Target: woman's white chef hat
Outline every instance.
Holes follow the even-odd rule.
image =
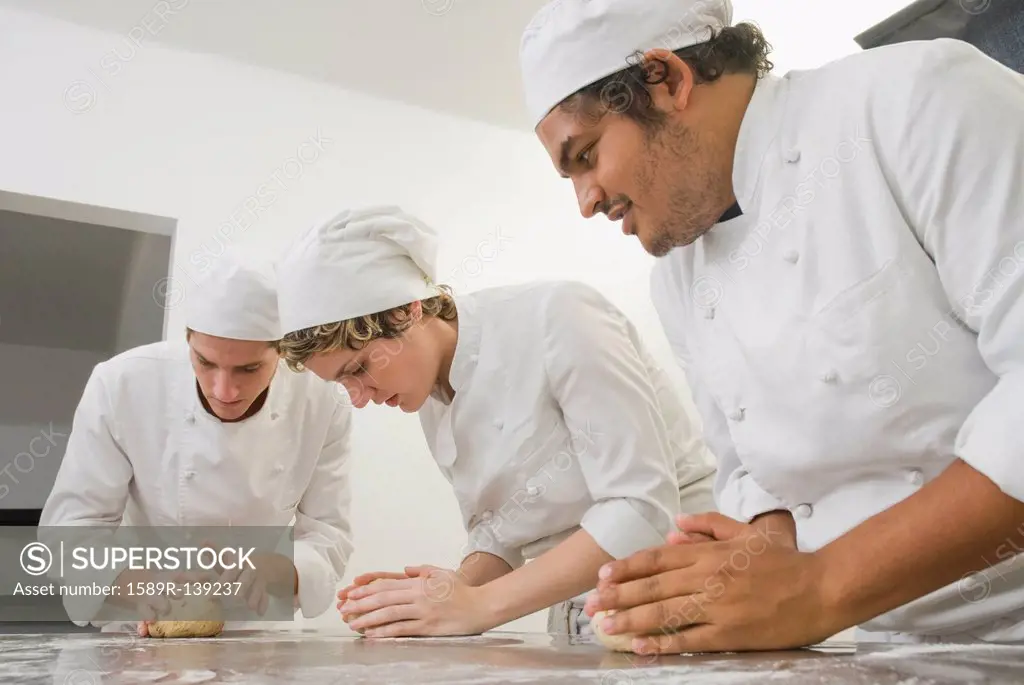
[[[440,291],[435,287],[438,244],[437,233],[424,222],[394,206],[374,206],[353,210],[345,210],[322,224],[310,228],[297,239],[277,265],[279,284],[279,305],[284,333],[376,313],[438,295]]]
[[[527,109],[534,128],[559,103],[582,88],[635,64],[632,59],[635,53],[657,48],[676,50],[710,40],[709,28],[717,32],[732,23],[732,5],[730,0],[552,0],[536,13],[522,35],[520,46],[520,62]]]
[[[271,265],[233,249],[227,249],[219,256],[213,259],[210,268],[196,280],[196,287],[186,290],[186,324],[192,331],[225,338],[252,341],[276,341],[282,337],[274,275]]]

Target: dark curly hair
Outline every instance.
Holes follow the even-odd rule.
[[[622,114],[648,128],[663,122],[664,114],[654,108],[647,86],[661,83],[665,77],[665,64],[660,60],[645,61],[643,53],[637,52],[626,62],[631,66],[584,87],[561,102],[559,107],[565,111],[576,114],[595,123],[608,113]],[[711,38],[706,42],[674,51],[677,56],[692,68],[695,78],[695,85],[714,82],[724,74],[742,73],[756,75],[759,79],[774,67],[768,57],[771,47],[758,27],[750,23],[741,23],[716,32],[709,27]]]

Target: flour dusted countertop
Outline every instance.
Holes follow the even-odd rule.
[[[849,644],[826,645],[814,650],[751,654],[679,656],[652,658],[610,653],[595,644],[542,634],[492,632],[478,637],[383,640],[364,640],[346,632],[303,631],[247,632],[200,640],[155,640],[123,634],[34,634],[0,635],[0,681],[5,685],[89,685],[155,683],[162,685],[202,683],[290,684],[455,685],[545,684],[658,685],[683,682],[687,685],[732,685],[769,683],[875,685],[937,685],[969,683],[1016,684],[1024,682],[1024,647],[990,646],[971,647],[860,645],[855,654]]]

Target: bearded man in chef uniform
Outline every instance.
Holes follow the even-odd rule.
[[[163,341],[129,350],[95,366],[76,411],[65,455],[41,517],[41,526],[161,526],[194,527],[228,526],[295,527],[292,559],[278,554],[252,555],[256,571],[223,580],[245,583],[241,599],[262,616],[275,598],[268,596],[265,588],[276,585],[287,588],[279,599],[311,618],[330,608],[352,548],[349,514],[350,409],[337,400],[330,386],[310,374],[297,374],[286,368],[278,353],[281,334],[275,279],[270,269],[244,258],[241,253],[226,252],[194,290],[187,293],[187,329],[185,340]],[[139,611],[154,620],[169,608],[166,597],[140,597]],[[107,581],[124,588],[137,581],[157,580],[142,570],[125,570]],[[101,597],[85,610],[78,604],[71,617],[82,626],[81,614],[100,610]],[[144,636],[148,619],[137,626]],[[267,622],[253,622],[250,627],[267,627]],[[108,630],[114,624],[93,620]]]
[[[526,102],[535,131],[561,177],[571,180],[583,217],[605,214],[655,258],[651,294],[678,361],[685,369],[719,468],[715,491],[721,514],[684,519],[665,547],[606,565],[586,611],[617,611],[602,624],[608,633],[651,635],[632,642],[638,652],[678,652],[776,649],[811,644],[857,625],[873,640],[1024,642],[1024,443],[1018,433],[1024,406],[1024,78],[965,43],[948,39],[906,43],[865,51],[812,70],[772,74],[765,37],[751,24],[734,25],[728,0],[555,0],[539,11],[522,35],[520,55]],[[692,542],[693,533],[711,534],[715,541]]]

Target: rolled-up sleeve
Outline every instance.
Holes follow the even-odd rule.
[[[556,288],[546,304],[544,341],[547,378],[574,444],[574,451],[594,503],[584,515],[580,524],[611,557],[622,558],[649,547],[663,544],[679,508],[679,489],[669,436],[654,387],[638,347],[639,341],[628,319],[595,290],[582,284],[571,283]]]
[[[295,603],[307,619],[320,615],[330,607],[335,597],[337,585],[343,576],[353,548],[350,518],[351,412],[346,406],[338,405],[310,483],[298,507],[294,530],[294,558],[299,588]]]
[[[507,547],[500,542],[495,534],[495,529],[501,524],[493,520],[477,522],[470,530],[467,544],[464,548],[461,562],[474,553],[483,552],[493,555],[502,559],[514,570],[522,566],[525,562],[521,549]]]
[[[1024,77],[989,58],[970,44],[944,39],[936,40],[899,106],[907,113],[899,119],[907,124],[879,140],[885,159],[891,164],[898,196],[922,245],[933,259],[954,314],[976,333],[980,356],[998,380],[990,392],[974,407],[959,431],[955,444],[956,455],[998,485],[1006,494],[1024,501],[1024,443],[1018,433],[1024,404]]]
[[[725,415],[708,390],[697,366],[692,363],[687,346],[680,303],[686,296],[680,283],[675,282],[669,262],[657,264],[652,272],[651,281],[652,301],[673,354],[687,380],[694,403],[700,415],[703,438],[716,459],[718,468],[715,480],[715,501],[721,513],[729,517],[746,523],[762,514],[787,508],[782,502],[764,490],[740,461],[729,431]]]

